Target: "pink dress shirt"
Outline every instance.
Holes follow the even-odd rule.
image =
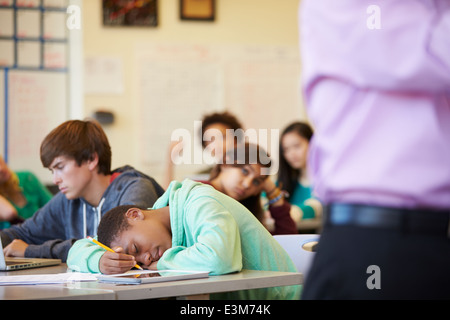
[[[299,13],[304,95],[308,114],[316,132],[311,143],[309,165],[317,195],[324,203],[341,202],[408,208],[450,208],[450,0],[302,0]]]

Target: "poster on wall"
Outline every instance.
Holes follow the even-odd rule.
[[[180,16],[181,20],[188,20],[209,21],[215,21],[215,0],[180,0]]]
[[[157,14],[157,0],[141,0],[137,1],[121,0],[102,0],[103,26],[137,26],[156,27],[158,23]]]

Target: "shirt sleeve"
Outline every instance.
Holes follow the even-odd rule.
[[[36,212],[32,217],[28,219],[22,224],[17,226],[12,226],[9,230],[4,230],[11,233],[11,238],[14,239],[18,238],[23,240],[28,243],[41,243],[45,241],[57,238],[64,238],[64,228],[58,227],[64,224],[63,223],[61,217],[64,215],[60,214],[66,209],[62,200],[63,194],[58,194],[50,201]]]
[[[322,78],[335,78],[355,85],[360,88],[375,88],[389,91],[450,92],[450,36],[450,2],[446,0],[427,1],[423,0],[413,1],[408,0],[380,1],[375,6],[371,0],[304,0],[302,4],[299,19],[302,23],[300,30],[304,80],[307,90]]]
[[[176,226],[172,225],[173,242],[173,246],[164,253],[157,265],[158,269],[162,270],[167,269],[183,269],[204,271],[208,271],[212,275],[217,275],[240,271],[242,267],[242,256],[239,229],[235,220],[231,214],[215,200],[209,197],[202,197],[194,202],[185,207],[185,214],[183,222],[179,221],[180,224]],[[184,237],[187,241],[180,241]]]
[[[280,206],[269,205],[269,209],[270,213],[275,222],[275,230],[271,233],[275,235],[284,234],[297,234],[298,232],[296,225],[293,219],[291,218],[290,214],[291,204],[286,200],[284,200],[284,203]]]
[[[125,191],[120,196],[120,205],[125,205],[130,204],[135,205],[142,208],[149,208],[153,206],[154,202],[158,199],[161,194],[160,193],[152,182],[147,179],[140,178],[132,181],[126,186]]]
[[[69,251],[67,260],[67,264],[69,268],[78,272],[93,273],[100,273],[99,263],[100,259],[106,250],[93,243],[87,239],[82,239],[75,242]]]

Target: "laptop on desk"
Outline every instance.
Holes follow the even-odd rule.
[[[0,271],[6,271],[26,269],[33,268],[48,266],[59,265],[62,261],[59,259],[54,259],[32,258],[25,258],[9,257],[5,257],[3,251],[3,246],[0,237]]]

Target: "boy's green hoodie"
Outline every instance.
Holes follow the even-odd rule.
[[[172,247],[164,252],[157,265],[159,270],[170,269],[185,269],[209,271],[211,275],[217,275],[240,271],[242,269],[275,271],[296,272],[296,268],[286,252],[259,221],[255,218],[253,214],[237,201],[216,190],[212,187],[201,183],[186,179],[181,183],[177,181],[172,182],[165,193],[154,203],[153,210],[169,205],[172,234]],[[300,286],[285,286],[273,288],[248,290],[212,295],[212,298],[227,299],[298,299],[300,295]],[[72,248],[69,254],[70,267],[85,271],[86,264],[93,265],[93,261],[77,261],[71,258],[77,256],[76,248]],[[91,256],[98,263],[100,254]],[[100,251],[104,249],[95,248]]]

